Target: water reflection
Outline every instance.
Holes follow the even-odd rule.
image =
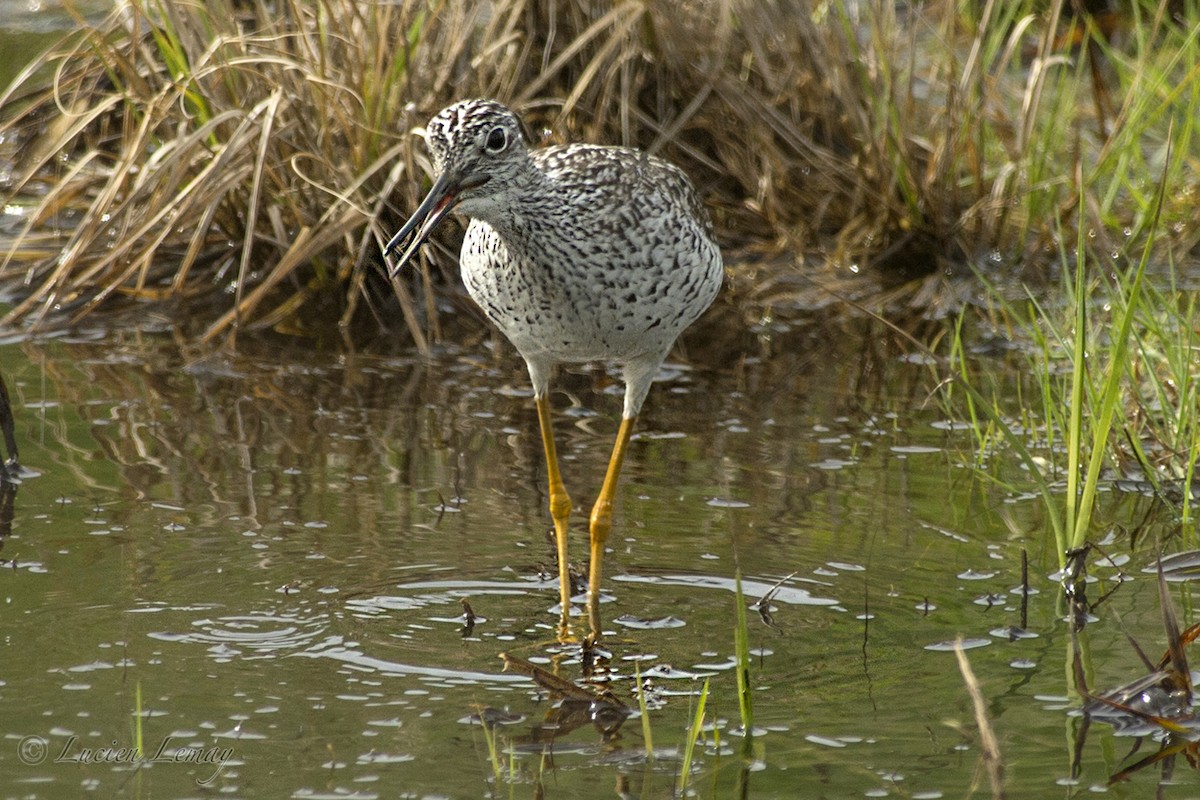
[[[17,489],[16,484],[0,478],[0,551],[3,550],[5,538],[11,535]],[[0,558],[0,567],[7,565],[5,560]],[[16,563],[11,561],[11,566],[15,567]]]
[[[547,797],[611,796],[622,783],[647,796],[669,796],[682,771],[682,739],[706,678],[714,689],[691,770],[706,775],[713,795],[794,796],[798,786],[845,795],[895,789],[962,793],[972,780],[971,739],[945,726],[962,691],[948,654],[925,647],[963,637],[991,643],[971,653],[1001,729],[1023,734],[1005,740],[1040,792],[1062,769],[1062,707],[1046,708],[1035,696],[1061,696],[1063,632],[1037,501],[959,466],[965,434],[927,399],[929,367],[905,361],[886,330],[840,324],[751,342],[697,338],[655,391],[630,452],[608,556],[606,652],[554,648],[556,591],[540,447],[523,364],[505,349],[444,347],[428,361],[388,351],[294,350],[277,340],[243,341],[239,351],[195,355],[172,336],[129,330],[21,343],[5,351],[24,459],[40,471],[10,496],[1,585],[3,748],[29,734],[91,748],[129,740],[130,718],[140,711],[147,736],[235,750],[217,779],[220,791],[244,795],[252,784],[282,795],[391,794],[404,786],[459,797],[542,781]],[[604,370],[565,374],[554,397],[564,476],[584,509],[602,474],[620,403]],[[517,655],[571,682],[591,673],[632,706],[638,675],[649,682],[650,758],[637,719],[608,736],[588,724],[544,738],[559,702],[526,676],[503,672],[498,653]],[[741,725],[734,696],[734,574],[740,571],[748,605],[759,752],[744,758],[730,744]],[[48,763],[0,781],[6,793],[76,796],[76,776]],[[199,773],[158,764],[142,774],[158,795],[193,793]],[[496,772],[483,727],[465,720],[478,708],[524,721],[495,728]],[[1110,518],[1144,518],[1143,498],[1113,497]],[[91,789],[120,790],[110,769],[90,766]],[[1021,596],[1020,550],[1031,545],[1030,593]],[[1097,641],[1096,659],[1129,656]],[[274,769],[286,742],[290,769]],[[1126,615],[1140,613],[1132,585]],[[1100,775],[1103,758],[1082,767]]]

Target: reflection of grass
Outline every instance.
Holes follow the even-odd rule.
[[[1178,521],[1184,547],[1196,546],[1192,507],[1200,445],[1200,360],[1196,360],[1200,335],[1195,326],[1196,294],[1177,287],[1175,265],[1169,259],[1157,276],[1151,272],[1166,198],[1179,174],[1172,171],[1173,149],[1163,150],[1159,183],[1139,207],[1141,249],[1134,258],[1096,257],[1089,243],[1096,233],[1077,216],[1074,226],[1058,221],[1060,290],[1052,295],[1026,287],[1024,298],[1012,299],[1003,285],[986,287],[993,324],[1023,344],[1029,379],[1021,385],[1021,418],[1012,419],[1013,399],[985,385],[988,375],[969,362],[963,314],[949,350],[956,380],[945,382],[945,396],[971,420],[978,446],[977,467],[984,468],[988,454],[1005,444],[1027,467],[1025,477],[1041,495],[1071,611],[1072,635],[1065,661],[1075,689],[1092,666],[1089,640],[1079,629],[1100,600],[1086,598],[1088,543],[1104,537],[1116,526],[1097,515],[1098,499],[1105,485],[1122,478],[1140,480]],[[972,688],[985,763],[994,797],[1003,796],[1004,767],[977,690]],[[1095,208],[1098,200],[1080,182],[1077,206]],[[1163,546],[1155,537],[1130,538],[1130,545]],[[960,656],[965,681],[974,684],[964,657]],[[1066,723],[1069,729],[1081,724],[1074,718]]]
[[[1074,19],[1075,37],[1061,36],[1071,8],[1064,0],[966,4],[818,4],[628,2],[609,5],[570,0],[548,7],[509,0],[487,3],[218,2],[130,4],[45,56],[0,95],[0,155],[15,162],[11,190],[26,208],[25,226],[0,264],[0,281],[20,296],[7,322],[65,313],[77,318],[115,297],[184,303],[217,333],[251,320],[293,331],[312,325],[312,310],[378,325],[397,308],[418,347],[437,331],[433,286],[455,278],[451,267],[388,286],[375,268],[379,244],[416,202],[426,154],[407,133],[448,101],[470,95],[493,95],[527,112],[530,124],[565,139],[628,143],[663,152],[686,168],[706,190],[726,240],[773,242],[782,253],[809,246],[838,268],[877,267],[894,275],[931,274],[954,264],[1051,260],[1060,226],[1088,229],[1082,255],[1098,260],[1143,245],[1154,193],[1144,177],[1160,168],[1166,179],[1159,242],[1187,249],[1200,237],[1200,212],[1191,191],[1197,175],[1200,39],[1195,5],[1143,0],[1128,3],[1118,46],[1086,16]],[[787,300],[790,274],[759,265],[736,270],[751,300],[777,305]],[[1175,147],[1162,159],[1170,120],[1176,120]],[[54,73],[52,88],[36,82]]]
[[[970,665],[960,639],[955,646],[955,652],[959,668],[972,703],[973,714],[978,733],[978,745],[980,762],[988,778],[994,800],[1002,800],[1006,797],[1005,788],[1005,765],[1000,748],[989,717],[986,699]]]
[[[634,662],[637,700],[646,757],[648,762],[653,762],[654,758],[652,728],[647,705],[645,687],[641,678],[639,664]]]
[[[749,638],[745,599],[742,589],[741,575],[739,570],[735,575],[735,605],[734,646],[737,697],[742,733],[741,758],[748,763],[743,765],[743,776],[753,753],[753,709],[750,670]],[[710,691],[710,680],[706,679],[689,729],[681,764],[680,783],[680,795],[686,790],[696,743],[702,735],[705,710]]]
[[[140,686],[140,679],[135,682],[135,703],[134,726],[134,743],[136,755],[139,762],[144,756],[143,711],[141,685]]]
[[[503,785],[508,785],[508,797],[513,797],[516,785],[528,778],[539,784],[546,765],[547,754],[543,753],[539,761],[536,773],[524,774],[518,760],[517,751],[510,740],[501,738],[501,725],[488,723],[481,719],[480,723],[487,751],[491,782],[491,797],[500,797],[498,793]],[[503,752],[507,750],[507,761],[503,760]]]
[[[499,759],[498,726],[481,721],[480,725],[482,729],[484,738],[488,753],[488,757],[491,768],[494,785],[498,787],[504,779],[504,771]]]

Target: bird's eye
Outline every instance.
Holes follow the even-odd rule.
[[[486,150],[491,153],[498,153],[503,151],[508,145],[508,134],[506,128],[498,126],[492,129],[488,134],[485,145]]]

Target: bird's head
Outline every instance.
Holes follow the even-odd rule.
[[[529,164],[529,155],[518,118],[508,108],[494,101],[477,99],[458,102],[440,111],[427,124],[424,135],[433,159],[435,178],[430,191],[403,227],[385,246],[385,255],[389,255],[412,236],[393,270],[393,274],[411,258],[445,216],[455,208],[470,216],[487,217],[490,207],[504,203],[503,192],[516,183]]]

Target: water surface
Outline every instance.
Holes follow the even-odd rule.
[[[1075,796],[1097,791],[1144,797],[1162,773],[1148,769],[1129,784],[1105,788],[1135,742],[1093,725],[1072,768],[1079,701],[1066,678],[1070,641],[1040,506],[1018,470],[996,457],[1001,484],[968,467],[975,442],[929,395],[936,376],[875,325],[845,322],[801,335],[709,348],[703,325],[656,383],[625,467],[606,566],[604,615],[612,692],[632,707],[634,670],[648,676],[654,759],[648,760],[639,718],[607,737],[590,723],[551,735],[540,729],[556,700],[524,676],[502,672],[501,651],[529,659],[574,681],[582,674],[577,651],[554,642],[557,595],[541,451],[523,363],[504,345],[444,346],[429,360],[400,351],[356,352],[242,338],[236,352],[196,352],[170,331],[96,330],[0,346],[27,468],[0,553],[0,796],[520,797],[670,797],[681,771],[681,751],[704,678],[709,679],[708,731],[693,756],[691,792],[700,797],[966,796],[982,779],[972,708],[949,643],[964,637],[1008,764],[1011,796]],[[583,369],[562,375],[554,401],[564,476],[580,510],[594,499],[616,428],[621,388],[605,371]],[[1155,655],[1164,643],[1155,587],[1135,549],[1128,582],[1097,610],[1086,635],[1089,678],[1102,689],[1144,672],[1125,630]],[[749,759],[742,757],[734,669],[735,576],[740,570],[748,604],[778,585],[767,622],[749,610],[755,736]],[[1129,530],[1148,536],[1170,524],[1144,497],[1109,492],[1102,502],[1110,555],[1129,552]],[[1022,622],[1020,552],[1029,551],[1033,593]],[[576,512],[572,559],[586,559],[585,511]],[[474,714],[508,720],[496,729],[496,759]],[[1106,590],[1118,572],[1095,557],[1092,568]],[[1018,382],[1004,361],[981,359],[980,364]],[[469,632],[462,619],[464,598],[480,618]],[[1168,797],[1196,796],[1183,784],[1163,790]],[[131,756],[140,717],[143,760]],[[1181,761],[1174,782],[1195,783]]]

